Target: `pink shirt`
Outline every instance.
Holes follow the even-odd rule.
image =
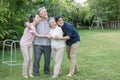
[[[30,27],[31,25],[31,30],[30,30],[26,27],[24,31],[22,38],[21,36],[20,45],[23,46],[32,46],[32,43],[34,39],[35,35],[32,34],[32,32],[35,32],[36,33],[35,27],[31,22]]]

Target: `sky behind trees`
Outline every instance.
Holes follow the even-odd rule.
[[[86,1],[88,0],[73,0],[77,3],[81,3],[82,4]]]

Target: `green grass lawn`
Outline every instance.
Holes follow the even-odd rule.
[[[71,78],[67,77],[67,75],[69,68],[69,61],[68,61],[66,53],[64,55],[62,65],[63,74],[58,78],[55,80],[120,80],[120,30],[84,30],[80,30],[79,32],[81,37],[81,41],[78,52],[77,56],[77,60],[79,68],[79,72],[77,73],[72,77]],[[7,64],[6,66],[5,64],[4,71],[0,70],[0,76],[0,80],[24,80],[21,76],[22,66],[13,66],[13,71],[11,75],[10,74],[10,68]],[[53,75],[48,76],[44,75],[43,71],[43,67],[44,61],[42,56],[42,58],[40,68],[41,75],[39,78],[33,77],[35,78],[30,78],[27,80],[52,80],[51,77]],[[23,60],[19,49],[18,52],[19,58],[19,62],[22,62]],[[53,69],[53,61],[51,58],[51,73]],[[0,55],[2,58],[2,52],[0,52],[1,53]],[[1,69],[2,65],[0,65],[0,69]],[[7,55],[9,55],[8,53]],[[0,60],[1,62],[1,58]]]

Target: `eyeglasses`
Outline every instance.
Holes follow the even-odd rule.
[[[63,21],[63,19],[61,17],[57,22]]]

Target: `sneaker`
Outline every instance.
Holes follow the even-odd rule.
[[[72,75],[70,73],[66,76],[68,77],[71,77]]]
[[[22,77],[26,79],[28,79],[28,76],[23,75]]]
[[[30,77],[35,77],[31,74],[29,74]]]
[[[50,78],[54,79],[57,78],[57,77],[58,76],[54,75]]]
[[[50,75],[50,72],[44,74],[49,75]]]

